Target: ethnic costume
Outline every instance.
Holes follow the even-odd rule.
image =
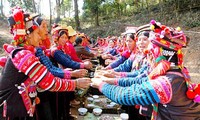
[[[64,46],[60,45],[54,46],[51,50],[51,55],[56,62],[61,65],[62,65],[63,68],[67,68],[78,69],[84,68],[84,63],[80,62],[74,61],[70,55],[68,54],[71,49],[67,46],[67,44],[62,45]],[[67,35],[68,31],[67,33],[67,28],[64,28],[60,26],[55,26],[57,27],[53,28],[51,33],[55,43],[57,44],[59,37],[60,39],[60,34],[61,32],[65,32]]]
[[[120,57],[115,61],[105,68],[113,69],[117,67],[121,64],[123,63],[130,57],[131,53],[129,50],[125,50],[127,51],[124,51]]]
[[[13,55],[12,53],[12,58],[9,58],[6,64],[4,69],[0,80],[2,84],[1,85],[1,102],[2,104],[5,99],[7,103],[7,108],[3,110],[7,110],[7,115],[5,113],[5,115],[10,117],[10,118],[28,116],[27,112],[31,109],[30,115],[33,115],[34,111],[34,109],[28,108],[30,109],[26,108],[30,105],[22,104],[25,102],[27,101],[23,101],[20,95],[20,91],[28,91],[29,96],[31,95],[30,93],[34,94],[36,98],[37,93],[36,88],[36,84],[38,84],[38,87],[44,90],[57,91],[74,91],[75,89],[75,81],[68,80],[66,79],[62,79],[55,77],[49,72],[48,71],[46,67],[41,64],[40,63],[38,59],[31,51],[27,50],[18,50],[17,52],[15,49]],[[26,83],[27,79],[31,79],[29,81],[33,84],[28,84],[24,86],[24,83]],[[31,86],[34,90],[28,90]],[[15,77],[13,81],[13,77],[8,77],[8,75],[11,76]],[[31,98],[26,98],[29,99]],[[37,103],[32,103],[35,104]]]
[[[10,120],[15,119],[27,119],[28,116],[33,117],[35,110],[35,105],[39,103],[39,99],[37,96],[37,92],[36,87],[43,90],[56,91],[74,91],[76,86],[76,81],[66,79],[62,79],[54,76],[48,71],[47,67],[40,63],[39,59],[35,55],[35,51],[32,49],[26,49],[29,47],[20,47],[12,50],[2,71],[2,74],[0,78],[0,101],[2,105],[0,109],[3,114],[1,114],[0,118],[3,119],[5,118]],[[17,46],[26,46],[26,35],[30,34],[37,28],[34,24],[30,15],[25,13],[21,8],[17,7],[13,9],[13,15],[8,19],[11,27],[11,31],[14,36],[13,44]]]
[[[100,86],[99,85],[99,90],[105,95],[112,100],[120,104],[129,105],[140,105],[144,106],[153,105],[153,110],[151,118],[153,120],[195,120],[200,119],[200,105],[194,101],[186,95],[188,82],[188,74],[182,63],[182,59],[181,48],[186,45],[186,38],[182,31],[171,28],[161,25],[154,21],[152,21],[151,24],[152,31],[153,31],[151,40],[154,46],[150,53],[154,58],[155,61],[153,61],[155,66],[150,69],[152,69],[147,76],[143,76],[142,78],[134,77],[127,80],[119,80],[121,79],[115,81],[116,85],[112,85],[102,82]]]

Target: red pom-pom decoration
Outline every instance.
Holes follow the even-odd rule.
[[[187,97],[190,99],[194,99],[197,94],[193,91],[192,90],[188,90],[186,93]]]
[[[37,27],[38,26],[34,25],[32,27],[33,30],[37,29]]]
[[[161,25],[161,29],[163,30],[167,27],[165,25]]]
[[[196,87],[194,91],[195,93],[200,95],[200,84],[198,84],[197,89]]]

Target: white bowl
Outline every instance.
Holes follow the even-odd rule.
[[[95,104],[96,103],[100,102],[100,99],[94,99]]]
[[[112,102],[109,104],[115,106],[117,104],[114,102]]]
[[[120,116],[121,119],[124,120],[128,120],[129,119],[129,115],[126,113],[121,113]]]
[[[88,110],[85,108],[79,108],[78,111],[80,115],[85,115],[86,114]]]
[[[115,105],[108,104],[107,107],[109,108],[113,108],[114,106]]]
[[[88,97],[87,100],[91,102],[95,99],[91,97]]]
[[[100,97],[97,95],[93,95],[94,100],[95,99],[98,99]]]
[[[90,107],[94,107],[96,105],[92,104],[89,104],[86,106]]]
[[[93,114],[98,116],[101,115],[102,111],[102,109],[100,108],[94,108],[93,110]]]

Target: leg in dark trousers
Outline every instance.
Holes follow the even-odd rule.
[[[66,112],[65,110],[66,114],[67,120],[70,120],[70,101],[74,99],[75,99],[75,97],[74,92],[67,92],[66,94],[65,92],[66,100],[66,105],[65,103],[66,110],[65,108]]]
[[[36,107],[36,120],[53,120],[52,112],[51,111],[51,107],[49,99],[49,95],[52,94],[48,91],[44,91],[46,92],[39,92],[38,95],[39,99],[40,97],[40,102]]]

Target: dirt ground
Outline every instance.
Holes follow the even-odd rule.
[[[185,33],[189,38],[190,36],[190,41],[189,45],[186,49],[182,50],[184,51],[184,64],[188,69],[190,73],[192,80],[193,81],[197,83],[200,83],[200,79],[199,81],[200,75],[200,51],[199,53],[200,49],[200,26],[199,28],[195,28],[187,31],[185,31]]]

